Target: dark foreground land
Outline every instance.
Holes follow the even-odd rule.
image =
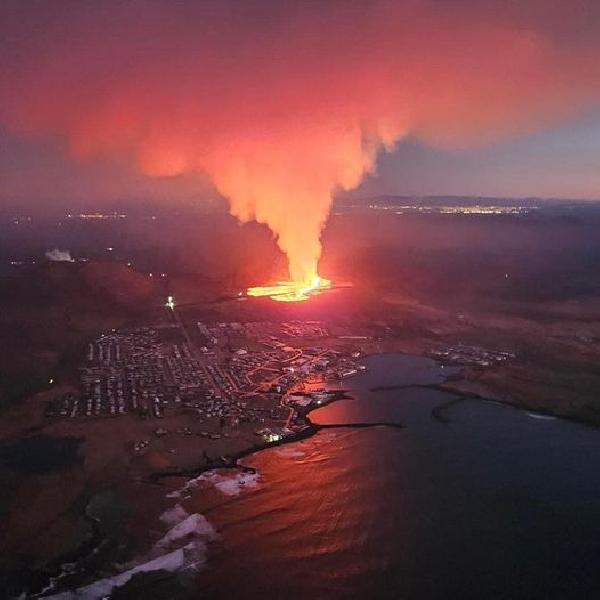
[[[147,533],[147,521],[131,508],[153,474],[196,472],[266,444],[265,436],[278,433],[287,424],[289,407],[280,403],[286,389],[234,407],[241,415],[251,410],[253,416],[232,426],[209,412],[202,399],[183,410],[167,408],[159,418],[147,404],[144,412],[110,415],[110,395],[98,411],[82,402],[72,417],[73,399],[82,394],[81,366],[85,366],[89,344],[102,336],[154,325],[175,326],[175,338],[165,338],[175,362],[181,347],[191,344],[197,351],[203,344],[197,324],[269,324],[318,322],[324,324],[325,336],[281,337],[281,343],[308,353],[313,346],[315,366],[322,351],[339,352],[351,362],[353,353],[370,354],[391,351],[430,356],[460,371],[439,385],[462,396],[483,397],[596,426],[600,423],[600,220],[594,211],[552,209],[500,216],[421,214],[396,215],[394,210],[372,211],[358,207],[334,216],[324,235],[323,275],[355,284],[298,305],[281,305],[265,299],[237,301],[239,289],[275,276],[279,259],[266,233],[259,228],[236,229],[221,213],[196,224],[204,234],[196,241],[194,222],[164,218],[160,232],[169,249],[168,255],[147,248],[148,221],[138,230],[135,223],[63,224],[64,243],[91,260],[87,262],[40,264],[7,272],[0,314],[0,475],[4,489],[12,490],[0,499],[0,566],[4,588],[18,593],[26,583],[39,588],[62,562],[97,543],[99,532],[92,510],[107,493],[115,494],[111,516],[104,515],[105,527],[131,544],[121,557],[125,562]],[[204,366],[232,365],[232,357],[249,363],[266,349],[259,342],[230,331]],[[252,375],[245,394],[284,375],[285,356]],[[10,231],[11,248],[0,248],[7,260],[21,243],[24,254],[44,251]],[[126,228],[115,237],[128,241],[116,259],[100,251],[115,235],[114,227]],[[306,393],[323,386],[313,371],[295,381]],[[184,333],[163,306],[167,295],[174,295]],[[54,243],[51,220],[39,228]],[[233,236],[231,249],[217,243],[224,235]],[[85,227],[95,227],[94,236],[85,235]],[[212,242],[216,256],[207,259]],[[113,392],[118,413],[118,388]],[[148,276],[164,270],[166,277]],[[29,460],[43,452],[44,460]],[[256,254],[241,251],[255,246]],[[89,246],[92,236],[98,249]],[[432,417],[443,419],[443,410]]]

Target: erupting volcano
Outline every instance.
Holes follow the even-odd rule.
[[[305,301],[314,295],[320,294],[323,290],[330,289],[331,285],[330,280],[315,275],[307,282],[282,281],[270,286],[262,286],[252,287],[247,290],[247,295],[258,297],[267,296],[276,301],[287,302]]]
[[[229,201],[231,214],[242,222],[256,221],[268,227],[288,263],[287,282],[247,290],[249,296],[268,295],[280,301],[304,300],[331,286],[318,273],[322,234],[335,194],[355,188],[375,170],[377,157],[408,136],[412,144],[459,150],[532,132],[594,109],[600,100],[600,42],[590,23],[598,22],[598,4],[590,0],[510,2],[438,1],[277,2],[269,0],[241,2],[170,2],[159,0],[142,4],[117,2],[73,3],[67,25],[63,14],[49,6],[34,18],[24,18],[16,8],[0,19],[0,125],[14,132],[53,138],[80,158],[93,156],[138,167],[144,175],[174,179],[183,191],[193,180],[193,195],[218,194]],[[35,39],[37,43],[21,48],[14,41]]]

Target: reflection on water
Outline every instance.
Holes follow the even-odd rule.
[[[260,485],[232,498],[222,496],[207,503],[206,495],[196,493],[190,501],[193,509],[205,514],[221,536],[209,553],[208,569],[196,580],[193,598],[203,593],[210,598],[299,598],[536,599],[595,598],[600,585],[600,433],[572,423],[531,419],[526,413],[495,404],[470,400],[454,405],[448,412],[448,424],[431,417],[431,408],[453,397],[437,390],[420,387],[372,392],[374,386],[438,382],[441,370],[429,360],[399,355],[385,355],[366,359],[368,371],[351,382],[356,400],[341,401],[311,414],[316,423],[368,421],[402,422],[407,428],[328,429],[307,440],[258,453],[246,461],[260,471]]]

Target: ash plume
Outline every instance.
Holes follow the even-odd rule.
[[[433,145],[456,148],[491,142],[568,119],[597,106],[600,100],[600,7],[589,0],[533,0],[526,2],[455,0],[312,2],[267,1],[157,2],[39,3],[34,14],[27,13],[27,2],[4,2],[0,15],[0,121],[23,134],[61,136],[77,158],[106,154],[133,161],[145,173],[161,177],[199,171],[208,175],[240,221],[256,220],[268,226],[288,259],[291,280],[307,282],[315,275],[321,251],[320,234],[329,213],[333,193],[358,186],[365,174],[374,172],[377,156],[408,134]]]

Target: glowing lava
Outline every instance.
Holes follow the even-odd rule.
[[[282,281],[270,286],[260,286],[248,288],[247,295],[257,297],[267,296],[276,301],[287,302],[295,302],[308,300],[311,296],[316,295],[331,287],[331,281],[327,279],[315,275],[307,282]]]

